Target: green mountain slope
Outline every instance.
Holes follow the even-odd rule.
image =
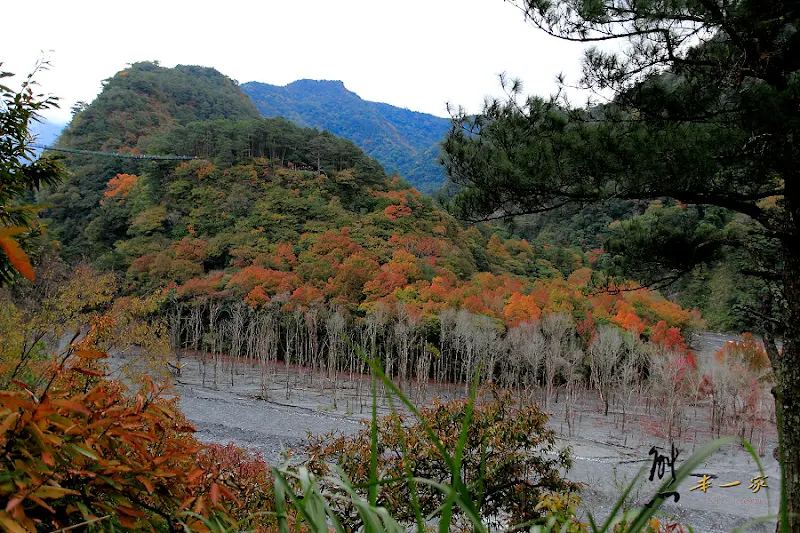
[[[254,105],[232,80],[212,68],[180,65],[173,68],[160,67],[156,62],[138,62],[103,82],[103,90],[93,103],[78,113],[60,139],[60,145],[91,150],[145,152],[150,135],[176,126],[202,120],[256,118],[260,116]]]
[[[264,117],[283,117],[301,126],[324,129],[353,141],[368,154],[378,159],[389,172],[397,171],[402,177],[423,192],[434,192],[444,183],[444,174],[437,162],[439,151],[438,144],[445,134],[450,124],[448,119],[395,107],[388,104],[365,101],[356,94],[346,89],[341,81],[300,80],[282,87],[254,82],[245,83],[240,88],[250,96]]]
[[[364,284],[376,276],[380,265],[390,262],[397,251],[421,242],[429,246],[419,256],[428,259],[434,250],[442,268],[426,266],[429,279],[444,271],[459,277],[469,276],[477,270],[468,235],[452,218],[437,209],[430,198],[422,195],[400,180],[389,180],[379,163],[347,140],[311,128],[302,129],[283,119],[261,119],[257,120],[196,122],[154,138],[153,145],[173,146],[181,150],[193,148],[206,155],[204,159],[142,169],[138,175],[109,181],[86,232],[101,265],[124,273],[132,288],[144,294],[174,283],[185,287],[180,292],[210,291],[208,284],[241,292],[242,298],[269,277],[268,297],[303,287],[301,293],[354,309],[364,301]],[[257,283],[239,278],[252,275],[267,276]],[[304,168],[315,168],[318,159],[322,173]],[[247,266],[244,273],[228,279]]]
[[[164,68],[153,62],[138,62],[103,82],[103,90],[92,103],[79,111],[58,139],[59,146],[79,149],[134,154],[148,153],[153,136],[195,121],[222,119],[234,120],[261,117],[253,103],[238,87],[234,81],[212,68],[180,65],[174,68]],[[42,203],[53,206],[43,213],[63,246],[63,254],[70,259],[102,252],[94,248],[97,244],[86,238],[86,230],[93,219],[107,182],[118,174],[137,174],[145,165],[158,166],[144,161],[69,154],[65,159],[72,176],[67,183],[42,196]]]
[[[490,228],[467,230],[401,179],[390,179],[379,162],[349,140],[315,128],[302,128],[283,118],[251,118],[255,109],[232,82],[214,70],[189,67],[166,69],[145,62],[112,77],[96,100],[79,112],[61,138],[61,145],[92,150],[195,156],[193,161],[157,161],[70,154],[66,162],[73,176],[68,184],[46,194],[44,216],[68,260],[86,259],[126,277],[130,290],[144,294],[160,288],[180,286],[182,295],[220,292],[261,304],[288,291],[298,301],[322,301],[362,312],[384,300],[414,302],[419,312],[434,313],[445,305],[445,292],[457,303],[471,298],[471,309],[488,311],[475,294],[486,280],[471,284],[472,276],[489,269],[501,276],[510,272],[533,279],[567,274],[584,263],[579,253],[568,253],[565,261],[543,248],[535,250],[523,242],[508,241],[511,252],[500,252],[496,241],[489,252]],[[411,133],[415,124],[406,112],[384,105],[384,115],[398,114],[396,130]],[[492,284],[519,291],[519,282],[489,276]],[[491,313],[498,319],[503,316],[502,298],[493,296]],[[244,278],[258,276],[257,284]]]

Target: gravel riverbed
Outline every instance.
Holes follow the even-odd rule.
[[[223,443],[232,441],[246,448],[260,452],[269,462],[280,463],[283,449],[297,449],[309,433],[320,435],[330,432],[352,433],[359,430],[364,401],[340,392],[336,408],[318,380],[315,386],[300,382],[291,388],[288,397],[278,378],[271,387],[264,387],[253,369],[253,375],[237,375],[234,386],[202,382],[200,359],[187,357],[175,387],[184,413],[197,429],[196,435],[201,441]],[[774,442],[767,442],[764,447],[768,451],[761,459],[768,487],[755,492],[748,487],[759,471],[751,456],[739,445],[729,446],[716,453],[676,489],[681,496],[678,502],[668,501],[662,507],[663,514],[691,526],[696,532],[727,533],[752,520],[778,511],[780,469],[771,452]],[[645,431],[632,431],[622,440],[619,434],[619,424],[593,410],[580,417],[580,426],[571,437],[564,435],[565,429],[558,412],[554,412],[549,423],[559,436],[559,446],[571,446],[574,464],[566,477],[584,484],[582,492],[583,507],[600,519],[607,515],[624,486],[643,468],[647,471],[632,493],[632,505],[642,505],[653,497],[659,483],[647,479],[652,461],[648,453],[651,446],[664,444]],[[715,333],[696,341],[703,349],[698,358],[719,348],[729,338]],[[713,484],[706,491],[692,490],[704,473],[710,476]],[[755,525],[745,531],[774,532],[774,522]],[[676,463],[687,458],[696,444],[686,441]],[[112,368],[116,369],[127,361],[117,355],[112,361]],[[731,487],[720,487],[736,481],[741,483]]]

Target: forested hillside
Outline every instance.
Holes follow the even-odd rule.
[[[267,350],[274,358],[316,364],[310,360],[323,354],[344,361],[337,339],[344,330],[354,337],[381,336],[384,355],[406,375],[432,373],[433,354],[445,349],[450,355],[436,362],[440,377],[458,381],[468,377],[480,360],[487,358],[484,370],[492,375],[495,364],[523,364],[516,356],[503,362],[492,339],[517,339],[519,350],[539,332],[524,326],[548,315],[561,316],[550,325],[559,329],[557,342],[587,343],[598,327],[610,326],[661,343],[688,356],[680,331],[699,324],[697,317],[647,290],[604,292],[606,280],[592,269],[602,257],[599,249],[586,254],[577,247],[517,239],[489,225],[463,227],[400,178],[389,178],[380,164],[349,141],[315,129],[301,129],[285,119],[194,120],[177,95],[185,94],[176,80],[159,104],[165,115],[156,129],[151,121],[129,121],[141,125],[141,137],[127,149],[145,149],[151,153],[196,156],[194,161],[119,160],[91,155],[71,156],[72,182],[47,196],[49,224],[68,258],[87,258],[100,268],[117,272],[128,292],[144,297],[160,295],[160,316],[169,317],[173,346],[254,355],[259,342],[276,342]],[[117,73],[98,100],[81,112],[64,135],[65,144],[109,149],[112,145],[96,136],[91,144],[82,132],[112,130],[100,110],[115,100],[107,96],[129,86],[129,74]],[[176,72],[146,64],[135,73],[150,81],[145,87],[164,87],[167,80],[205,78],[211,71],[182,67]],[[135,118],[140,111],[137,89],[129,88],[128,108],[119,103],[118,114]],[[210,106],[194,118],[215,117],[221,112]],[[230,99],[209,97],[203,101],[228,103]]]
[[[398,179],[388,179],[379,164],[348,141],[314,130],[302,130],[280,118],[251,121],[194,123],[153,139],[152,146],[195,147],[207,156],[202,160],[145,168],[138,174],[119,174],[109,180],[95,210],[86,237],[100,267],[120,272],[129,291],[144,297],[158,295],[161,315],[169,320],[173,346],[315,367],[325,364],[330,371],[363,368],[341,339],[342,335],[378,348],[390,370],[402,379],[432,375],[443,381],[465,381],[480,366],[488,377],[500,371],[509,386],[531,378],[526,360],[520,358],[529,343],[548,338],[576,356],[599,328],[610,328],[648,339],[691,359],[680,331],[696,326],[699,318],[647,290],[606,293],[594,285],[593,258],[573,249],[500,238],[489,226],[463,229],[428,198]],[[288,168],[287,156],[300,163],[318,158],[323,171]],[[550,392],[559,379],[554,372],[544,379]],[[546,333],[533,326],[542,318]]]
[[[734,274],[748,260],[742,252],[708,258],[708,263],[693,269],[688,275],[675,276],[675,265],[663,260],[663,249],[686,250],[689,255],[697,244],[705,241],[710,234],[740,231],[742,221],[719,209],[702,209],[674,203],[615,200],[602,203],[568,207],[545,213],[515,218],[512,233],[539,246],[549,245],[586,250],[605,250],[610,253],[604,257],[604,268],[614,268],[615,253],[623,246],[646,239],[655,238],[659,241],[646,255],[651,260],[648,266],[649,279],[660,280],[661,291],[672,300],[689,309],[696,308],[700,310],[709,328],[718,331],[744,332],[756,329],[758,317],[742,309],[757,309],[760,287],[751,280]],[[676,230],[698,226],[689,240]],[[641,271],[645,263],[636,267]]]
[[[396,172],[419,190],[426,193],[436,191],[444,182],[443,170],[438,163],[439,150],[438,145],[448,130],[450,123],[448,119],[400,108],[387,104],[362,100],[358,95],[346,89],[341,81],[300,80],[282,87],[256,82],[245,83],[240,88],[251,97],[261,114],[266,117],[283,117],[303,127],[314,127],[326,130],[353,141],[368,154],[378,159],[388,172]]]
[[[82,149],[139,152],[146,153],[147,142],[153,133],[166,130],[174,126],[200,120],[257,118],[259,114],[253,104],[231,79],[212,68],[179,65],[173,68],[163,68],[156,62],[137,62],[103,82],[103,90],[92,104],[78,111],[60,141],[61,145]]]
[[[143,154],[148,152],[148,146],[153,135],[198,120],[259,118],[259,114],[252,103],[231,79],[212,68],[179,65],[173,68],[163,68],[156,62],[137,62],[103,82],[103,90],[90,105],[78,104],[71,122],[58,139],[59,146],[85,150],[119,152],[125,154]],[[65,256],[72,259],[85,255],[92,256],[100,251],[91,247],[91,239],[87,240],[86,231],[107,181],[119,173],[137,172],[142,163],[123,159],[69,154],[65,160],[70,176],[70,181],[43,196],[43,203],[54,206],[45,215],[51,219]]]

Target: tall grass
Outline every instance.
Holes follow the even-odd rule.
[[[429,533],[435,528],[440,533],[471,530],[475,533],[488,533],[487,518],[480,515],[479,507],[461,477],[461,463],[477,395],[479,370],[475,375],[456,448],[451,454],[411,401],[384,372],[376,358],[369,358],[357,347],[352,347],[370,365],[373,376],[370,473],[368,486],[355,486],[341,469],[333,467],[334,475],[319,479],[305,467],[290,467],[272,468],[275,479],[276,516],[279,533],[352,533],[345,529],[332,502],[343,499],[358,512],[362,533],[405,533],[411,529],[419,533]],[[382,480],[378,471],[377,398],[374,391],[379,380],[389,392],[390,402],[395,399],[413,414],[441,455],[452,477],[452,483],[445,484],[411,476],[410,470],[406,469],[406,478]],[[588,514],[588,529],[593,533],[645,533],[665,500],[658,497],[651,507],[622,511],[626,500],[645,472],[644,467],[620,495],[605,521],[598,523],[592,515]],[[411,489],[411,503],[415,513],[414,527],[398,523],[386,509],[377,504],[378,486],[405,481]],[[748,443],[732,438],[722,438],[701,446],[675,471],[675,480],[666,479],[657,492],[667,492],[670,486],[677,486],[708,458],[726,445],[741,442],[755,461],[761,474],[764,470],[754,449]],[[535,522],[508,525],[506,531],[528,531],[532,533],[567,533],[575,530],[575,524],[552,516]],[[445,496],[444,503],[433,513],[425,517],[416,499],[416,487],[424,484],[436,487]],[[777,520],[779,533],[789,533],[785,508],[782,504],[780,514],[756,519],[740,526],[733,533],[743,532],[755,524]],[[455,523],[453,510],[457,507],[469,523]],[[401,448],[404,458],[408,458],[409,451],[401,441]],[[361,496],[366,488],[367,498]]]

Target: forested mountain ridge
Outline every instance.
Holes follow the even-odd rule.
[[[588,335],[602,323],[663,340],[669,329],[696,325],[696,317],[648,290],[602,294],[591,286],[597,257],[573,248],[511,238],[496,228],[480,225],[466,229],[400,178],[389,178],[381,165],[350,141],[316,129],[303,129],[282,118],[195,120],[180,100],[181,89],[178,83],[156,111],[166,117],[158,125],[137,116],[149,117],[150,107],[140,111],[135,102],[149,102],[160,82],[153,82],[150,63],[140,70],[151,83],[129,83],[131,73],[114,76],[103,92],[118,93],[117,80],[122,79],[130,107],[121,107],[142,135],[128,141],[129,150],[145,148],[150,153],[196,156],[192,162],[125,160],[77,154],[66,160],[74,179],[43,199],[52,206],[45,213],[53,235],[62,242],[62,252],[68,259],[86,258],[101,268],[114,271],[125,281],[126,291],[144,296],[160,293],[169,299],[163,312],[176,312],[182,321],[187,308],[199,313],[209,334],[217,335],[208,304],[231,310],[246,308],[258,313],[292,313],[312,309],[324,316],[343,313],[355,320],[400,320],[410,324],[425,338],[438,339],[439,315],[445,311],[464,311],[465,321],[478,320],[487,335],[553,314],[570,315],[579,332]],[[80,141],[87,148],[111,147],[99,134],[115,135],[101,109],[114,99],[105,94],[79,113],[64,136],[67,144]],[[199,118],[230,114],[229,99],[209,96]],[[158,67],[155,75],[188,79],[209,74],[208,70],[174,72]],[[200,341],[178,332],[184,343],[195,345]]]
[[[256,82],[249,82],[241,85],[242,90],[249,95],[262,115],[266,117],[283,117],[305,127],[315,127],[328,130],[335,134],[352,140],[368,154],[378,159],[389,172],[397,171],[402,177],[421,191],[428,193],[436,190],[444,183],[444,173],[438,164],[439,144],[451,125],[449,119],[412,111],[387,104],[363,100],[356,94],[346,89],[341,81],[306,80],[296,81],[285,86],[277,86]]]

